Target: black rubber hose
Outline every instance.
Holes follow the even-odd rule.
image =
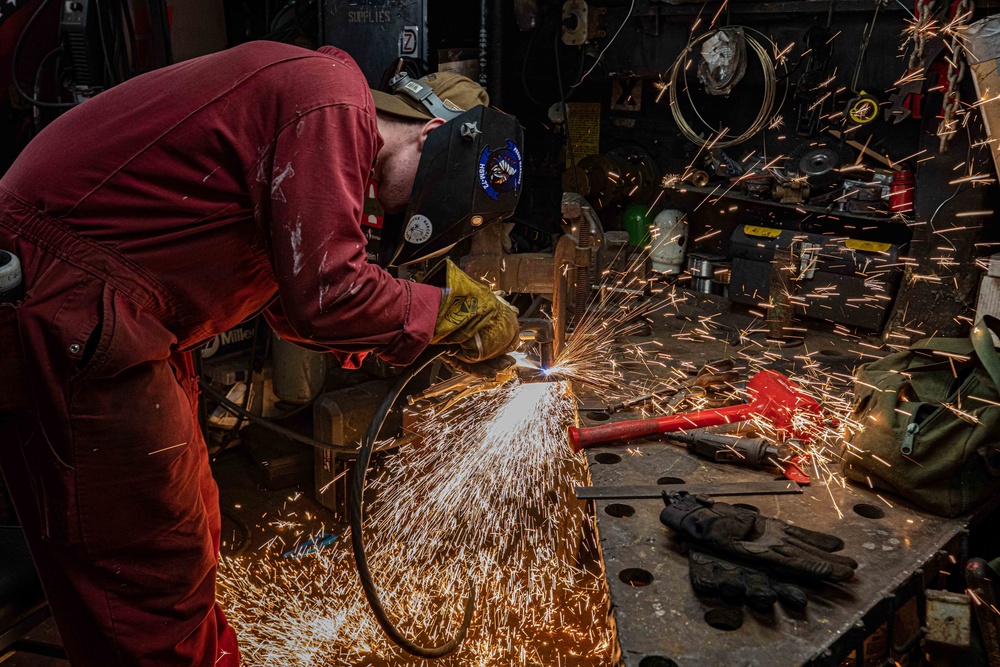
[[[248,409],[256,371],[256,359],[260,325],[260,317],[254,317],[249,360],[244,394],[241,407],[245,413]],[[234,431],[238,432],[242,429],[244,422],[244,418],[243,414],[237,414],[237,422]]]
[[[247,550],[250,544],[251,538],[251,530],[248,524],[237,514],[232,510],[226,507],[220,507],[220,514],[232,521],[243,534],[243,537],[237,545],[234,538],[233,553],[229,556],[236,558],[244,554]]]
[[[350,517],[352,545],[358,573],[368,603],[379,624],[391,641],[411,655],[432,659],[447,656],[456,650],[465,639],[471,624],[476,598],[475,582],[470,579],[470,588],[466,603],[462,624],[456,636],[445,644],[431,648],[421,647],[403,636],[395,627],[384,610],[373,582],[366,555],[362,535],[363,513],[363,496],[367,472],[372,451],[387,416],[410,381],[445,351],[431,348],[425,351],[398,380],[391,392],[385,398],[375,414],[358,453],[353,489],[348,499]]]
[[[235,415],[240,416],[252,422],[260,425],[297,442],[316,448],[330,451],[343,457],[352,458],[358,454],[358,450],[354,447],[333,445],[315,440],[290,429],[275,424],[244,409],[224,396],[221,392],[216,391],[205,379],[199,379],[199,384],[202,390],[219,402],[224,408]]]

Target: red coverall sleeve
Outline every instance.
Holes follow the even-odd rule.
[[[309,348],[352,353],[338,356],[346,367],[355,367],[369,350],[393,364],[410,364],[426,346],[433,334],[441,296],[439,288],[396,279],[378,266],[367,263],[365,238],[360,227],[365,183],[375,158],[377,129],[372,115],[353,105],[331,105],[309,111],[282,129],[275,143],[269,173],[258,174],[260,196],[269,199],[264,205],[270,209],[272,253],[279,298],[264,315],[280,337]]]

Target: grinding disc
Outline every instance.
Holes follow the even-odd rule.
[[[838,169],[842,166],[850,163],[852,154],[850,150],[831,141],[810,141],[802,143],[790,153],[785,163],[787,169],[807,177],[814,196],[822,191],[828,190],[840,182],[841,178]]]
[[[836,151],[829,147],[817,147],[806,152],[799,160],[798,167],[799,172],[808,176],[821,176],[837,169],[840,165],[840,159]]]

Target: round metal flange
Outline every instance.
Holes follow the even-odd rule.
[[[793,338],[777,339],[765,336],[765,342],[769,345],[781,349],[793,348],[801,346],[805,343],[803,338]]]
[[[839,156],[835,150],[829,147],[824,146],[812,149],[806,152],[800,159],[798,165],[799,172],[809,176],[819,176],[827,174],[837,169],[840,165],[840,160]]]

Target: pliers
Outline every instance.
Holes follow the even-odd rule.
[[[682,402],[694,396],[703,396],[711,390],[719,390],[738,380],[740,375],[735,369],[736,365],[734,360],[730,358],[705,363],[695,375],[682,383],[680,387],[665,406],[670,413],[675,412]]]
[[[704,394],[711,390],[716,390],[739,379],[739,374],[735,370],[735,361],[729,358],[707,363],[700,368],[697,374],[681,383],[680,387],[667,387],[608,406],[603,412],[609,415],[626,410],[642,406],[659,398],[672,397],[668,405],[672,412],[684,399],[696,394]]]

